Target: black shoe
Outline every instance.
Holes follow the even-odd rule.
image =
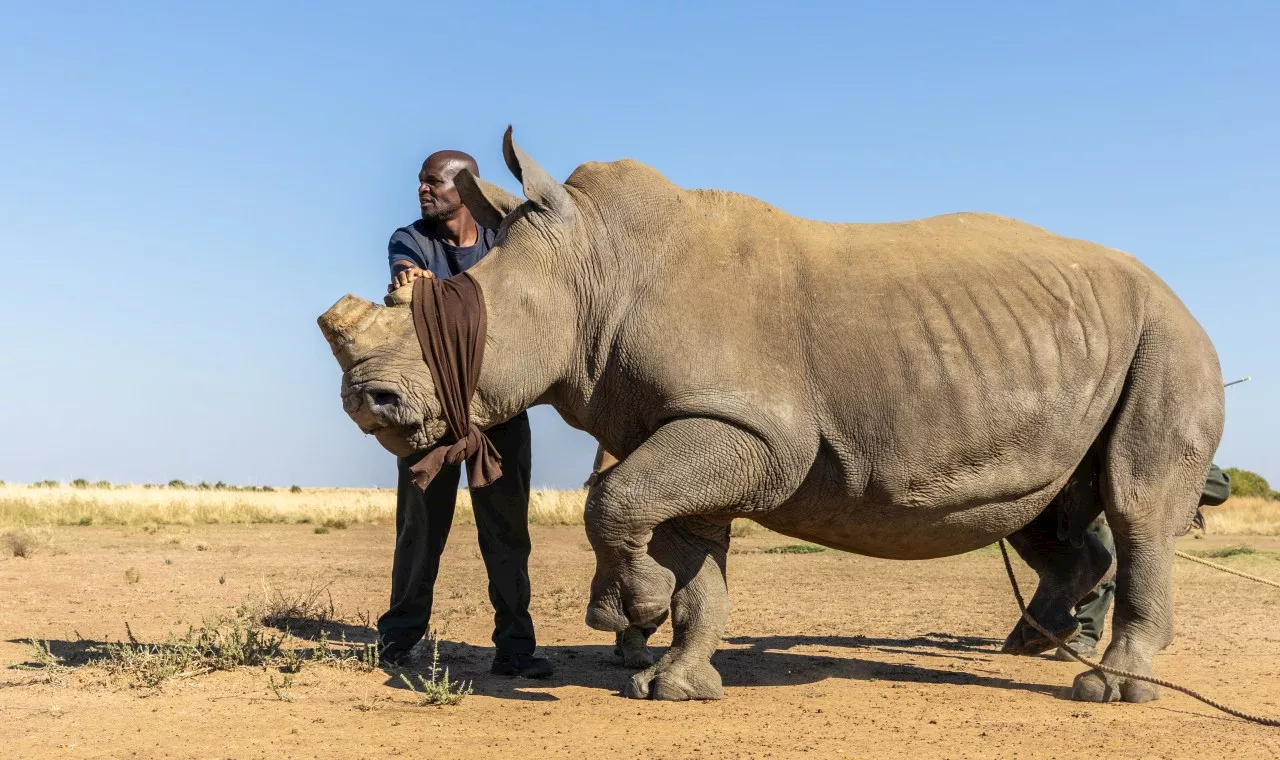
[[[498,653],[493,660],[490,671],[492,674],[528,678],[546,678],[552,675],[554,671],[551,661],[547,659],[530,655]]]
[[[400,649],[385,649],[379,652],[379,663],[382,667],[403,668],[411,667],[412,663],[412,658],[410,650]]]
[[[1074,641],[1068,643],[1082,658],[1097,660],[1099,654],[1097,647],[1097,643],[1089,639],[1079,638]],[[1078,662],[1060,646],[1055,653],[1055,658],[1061,661]]]

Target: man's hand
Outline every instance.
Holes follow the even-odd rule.
[[[424,277],[429,279],[434,277],[432,272],[412,266],[408,266],[397,270],[393,274],[392,281],[388,287],[389,293],[420,278]]]

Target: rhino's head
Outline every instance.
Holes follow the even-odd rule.
[[[341,391],[344,409],[363,432],[374,434],[382,446],[397,456],[406,456],[432,447],[444,435],[446,428],[428,368],[423,359],[414,331],[411,315],[407,305],[412,286],[406,286],[387,296],[388,306],[380,306],[352,295],[344,296],[317,320],[343,372]]]
[[[500,230],[494,252],[477,268],[487,270],[484,287],[497,291],[485,299],[489,316],[489,330],[481,392],[486,402],[478,410],[473,399],[473,415],[494,423],[524,410],[548,386],[542,383],[555,373],[558,356],[572,342],[574,326],[568,319],[534,320],[530,315],[564,299],[550,283],[548,270],[535,262],[551,260],[582,241],[577,210],[568,190],[529,159],[513,141],[509,127],[502,146],[507,165],[522,185],[527,201],[464,170],[454,178],[462,199],[481,226]],[[408,305],[413,287],[407,285],[385,297],[386,307],[347,294],[317,320],[343,371],[342,394],[344,409],[363,432],[374,434],[384,449],[402,457],[434,447],[448,431],[429,370],[422,356]],[[504,248],[521,259],[508,267],[489,267]]]

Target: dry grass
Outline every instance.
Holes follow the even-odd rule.
[[[13,557],[28,558],[49,547],[52,542],[52,533],[46,528],[33,530],[24,528],[23,529],[6,532],[0,539],[0,550]]]
[[[348,525],[395,523],[395,492],[390,489],[304,489],[261,492],[167,488],[117,487],[110,489],[89,489],[66,486],[35,486],[8,484],[0,486],[0,526],[83,525],[146,526],[167,525],[300,523],[340,529]],[[531,497],[530,522],[542,525],[581,525],[586,491],[535,490]],[[460,490],[454,522],[465,525],[474,524],[469,491]]]
[[[64,486],[0,484],[0,526],[105,525],[144,527],[163,525],[293,523],[313,524],[323,529],[341,529],[346,525],[395,523],[395,492],[388,489],[278,489],[272,492],[159,488],[129,486],[99,489]],[[1280,535],[1280,502],[1239,497],[1220,506],[1203,508],[1209,534]],[[530,523],[541,525],[582,525],[585,490],[535,490],[531,496]],[[469,491],[460,490],[454,523],[466,525],[474,524]],[[1,549],[13,549],[16,534],[18,543],[38,551],[42,544],[31,534],[10,533]],[[734,520],[732,535],[739,538],[766,530],[748,520]]]
[[[1208,533],[1222,535],[1280,535],[1280,502],[1255,498],[1237,497],[1229,500],[1221,506],[1202,508]]]

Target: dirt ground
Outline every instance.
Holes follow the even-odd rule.
[[[997,553],[987,550],[944,560],[893,563],[830,551],[817,554],[767,554],[760,549],[793,541],[767,533],[736,540],[728,568],[735,610],[716,661],[726,686],[726,700],[708,703],[649,703],[618,696],[628,672],[612,662],[610,636],[587,629],[582,618],[593,561],[580,526],[534,528],[534,615],[542,648],[559,667],[546,683],[488,676],[490,614],[473,527],[456,527],[438,583],[436,620],[452,676],[474,680],[475,694],[453,707],[421,707],[391,674],[306,666],[289,689],[293,702],[278,700],[261,668],[170,681],[159,693],[77,677],[62,685],[44,683],[16,665],[32,660],[26,637],[50,639],[55,650],[76,638],[120,641],[127,620],[140,641],[158,641],[211,613],[230,610],[268,583],[284,589],[332,579],[333,600],[344,613],[381,612],[386,602],[393,528],[361,525],[319,536],[307,525],[169,527],[158,532],[98,527],[56,529],[52,547],[31,557],[0,559],[0,758],[71,758],[446,757],[972,757],[1280,757],[1280,731],[1232,719],[1175,692],[1147,705],[1080,705],[1064,695],[1079,666],[1046,659],[1003,656],[997,647],[1017,615]],[[1258,713],[1280,716],[1280,592],[1180,561],[1176,577],[1177,638],[1156,663],[1157,673]],[[1269,552],[1280,552],[1280,539],[1213,537],[1182,542],[1195,551],[1242,542]],[[1225,564],[1268,577],[1280,577],[1278,554],[1231,557]],[[1034,576],[1018,564],[1027,590]],[[126,582],[129,567],[141,578]]]

